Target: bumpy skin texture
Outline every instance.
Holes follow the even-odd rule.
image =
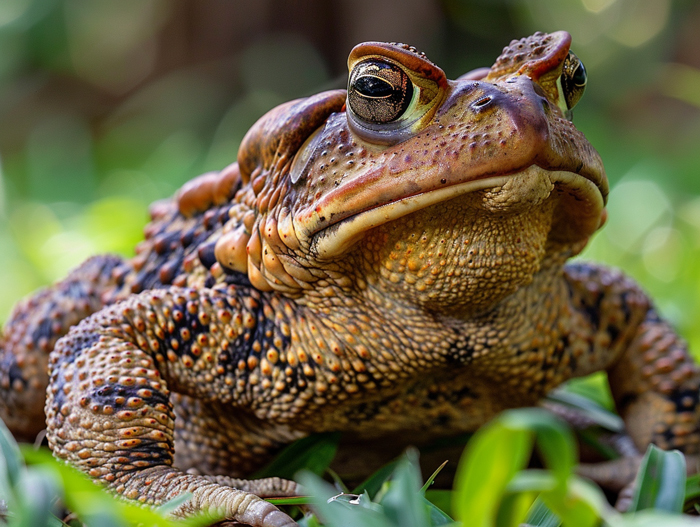
[[[292,525],[289,518],[256,496],[294,494],[295,484],[274,478],[260,481],[232,480],[258,468],[282,445],[313,432],[343,431],[350,440],[406,436],[417,442],[473,430],[505,408],[534,404],[563,380],[607,369],[617,405],[639,449],[652,442],[694,455],[700,450],[698,390],[700,375],[681,340],[657,314],[641,288],[618,272],[590,264],[566,264],[604,222],[607,181],[599,156],[564,114],[560,78],[571,38],[564,32],[513,41],[490,71],[475,71],[453,82],[413,47],[367,42],[350,53],[352,99],[339,90],[284,104],[261,118],[245,137],[236,162],[222,171],[198,177],[183,187],[173,200],[156,203],[136,257],[126,262],[109,256],[89,260],[64,280],[17,306],[0,341],[0,413],[18,435],[29,439],[40,430],[47,363],[50,375],[45,409],[49,443],[56,456],[74,463],[122,496],[157,504],[189,490],[194,496],[179,512],[219,507],[228,518],[260,527]]]

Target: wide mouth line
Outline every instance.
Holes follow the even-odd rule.
[[[601,209],[605,206],[602,192],[594,182],[581,174],[569,171],[550,171],[533,164],[526,168],[509,174],[485,177],[417,193],[383,204],[364,209],[310,232],[309,237],[314,239],[314,244],[318,257],[331,257],[353,244],[356,237],[367,230],[374,228],[417,211],[471,192],[503,186],[515,177],[526,175],[530,171],[546,172],[552,183],[563,183],[575,188],[592,198],[595,207]]]
[[[320,233],[326,230],[331,229],[347,221],[351,221],[355,218],[366,214],[377,213],[384,209],[410,205],[414,202],[420,200],[433,196],[436,198],[435,203],[443,201],[442,197],[446,194],[449,195],[455,192],[455,196],[488,188],[496,187],[505,182],[510,178],[523,171],[518,171],[512,174],[495,176],[489,176],[465,182],[457,183],[408,195],[390,202],[376,205],[360,210],[310,232],[311,237]]]

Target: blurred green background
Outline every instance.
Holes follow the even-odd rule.
[[[345,60],[352,45],[365,40],[405,41],[422,49],[453,78],[470,69],[491,64],[506,43],[536,31],[568,30],[574,37],[574,49],[589,70],[588,92],[576,109],[574,121],[601,153],[612,185],[609,222],[583,256],[624,268],[648,289],[666,314],[700,354],[700,53],[700,4],[696,1],[662,0],[345,0],[1,0],[0,5],[0,320],[6,319],[14,302],[34,289],[57,279],[90,254],[109,251],[129,255],[141,235],[149,202],[171,195],[183,182],[204,171],[219,169],[235,160],[238,145],[248,127],[264,112],[281,101],[345,85]]]

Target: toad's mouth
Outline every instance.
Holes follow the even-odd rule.
[[[538,181],[548,188],[546,198],[556,193],[558,200],[550,239],[571,243],[588,238],[601,225],[605,202],[606,188],[600,188],[592,180],[577,173],[561,170],[546,170],[534,164],[523,170],[505,175],[488,176],[411,194],[408,188],[405,196],[384,203],[372,204],[363,209],[346,208],[331,202],[328,208],[318,206],[311,210],[302,211],[303,222],[308,229],[306,237],[311,243],[311,249],[317,258],[325,260],[334,258],[346,251],[361,239],[367,231],[418,211],[479,190],[508,188],[515,201],[526,201],[528,197],[522,197],[523,187],[519,182]],[[339,211],[324,215],[324,210]]]

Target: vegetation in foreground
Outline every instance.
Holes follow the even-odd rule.
[[[585,527],[698,526],[700,519],[681,514],[683,510],[693,510],[700,495],[699,477],[686,479],[684,458],[679,452],[664,452],[652,446],[646,453],[630,511],[622,515],[611,506],[600,488],[576,475],[577,441],[570,428],[543,409],[522,409],[507,411],[476,433],[470,440],[460,461],[452,490],[432,490],[430,485],[442,466],[422,484],[417,451],[411,450],[378,471],[357,488],[349,491],[327,467],[336,451],[338,435],[324,435],[301,440],[282,452],[269,468],[279,474],[294,474],[308,492],[310,497],[271,500],[296,515],[301,526],[430,527],[434,526],[513,527],[524,525],[542,527]],[[155,510],[114,498],[75,470],[53,459],[48,451],[25,445],[18,446],[3,424],[0,428],[0,496],[3,500],[2,520],[10,527],[80,527],[84,524],[90,527],[196,527],[212,524],[216,518],[202,516],[186,520],[167,517],[187,497],[182,497]],[[573,406],[599,425],[587,430],[586,441],[594,443],[604,428],[615,428],[616,416],[589,400],[569,392],[557,400]],[[527,468],[535,448],[544,469]],[[324,473],[335,481],[332,485],[318,476]],[[65,507],[73,512],[67,517],[63,511]]]

